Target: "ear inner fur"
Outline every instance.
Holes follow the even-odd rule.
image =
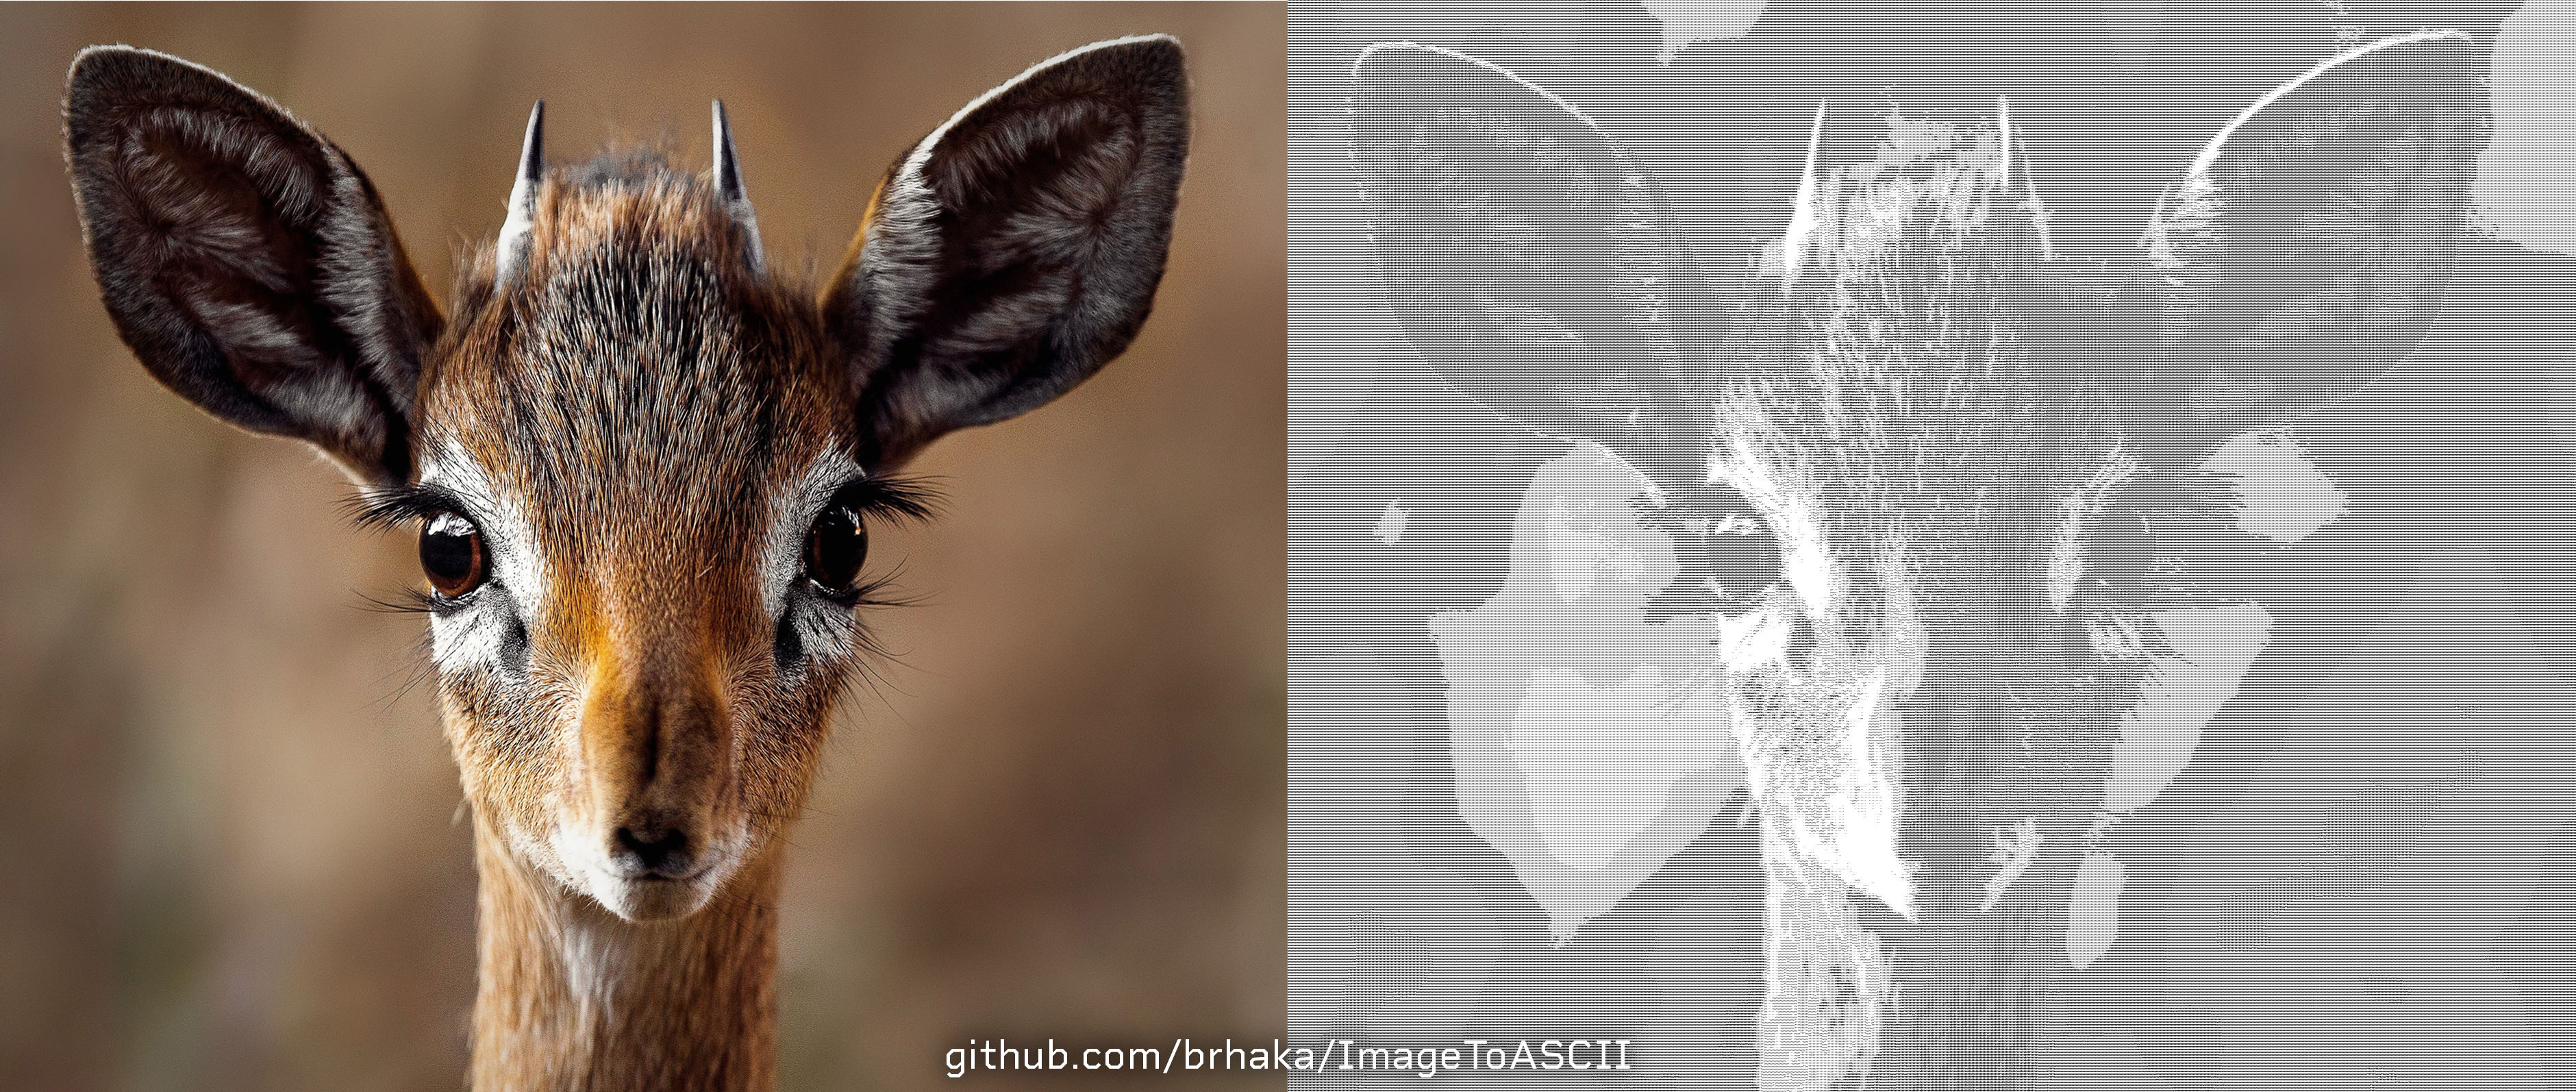
[[[1161,274],[1188,141],[1187,84],[1180,49],[1170,38],[1146,37],[1095,44],[1041,63],[974,102],[909,150],[881,185],[854,254],[823,305],[848,358],[863,432],[878,446],[861,457],[872,465],[896,467],[941,433],[1014,417],[1062,395],[1124,349],[1145,321]],[[1049,210],[1070,207],[1088,215],[1062,216]]]
[[[936,435],[1029,410],[1077,384],[1124,348],[1146,316],[1162,268],[1187,134],[1186,75],[1168,37],[1101,43],[1042,64],[951,119],[953,163],[920,144],[893,167],[829,296],[767,271],[724,109],[713,106],[713,171],[682,170],[649,150],[548,167],[541,104],[531,111],[502,238],[461,263],[452,322],[428,302],[365,175],[338,148],[256,93],[189,62],[121,46],[86,51],[73,68],[66,103],[68,148],[95,272],[121,335],[162,383],[225,421],[319,446],[365,482],[362,523],[436,526],[487,551],[478,580],[413,594],[430,627],[440,710],[473,817],[482,907],[471,1083],[486,1088],[766,1088],[772,1080],[779,849],[813,782],[835,702],[873,649],[866,612],[896,603],[881,566],[840,567],[827,588],[804,571],[809,529],[929,515],[929,493],[892,472]],[[1017,235],[1067,193],[1098,202]]]
[[[1598,442],[1635,470],[1679,484],[1643,498],[1678,558],[1729,523],[1768,533],[1774,570],[1756,594],[1698,592],[1718,633],[1702,676],[1742,767],[1763,856],[1765,993],[1755,1033],[1763,1088],[2018,1087],[2040,1080],[2044,1000],[2068,965],[2102,955],[2120,882],[2106,832],[2170,781],[2267,640],[2268,560],[2337,516],[2343,500],[2283,434],[2245,438],[2364,381],[2411,350],[2440,303],[2484,123],[2466,36],[2430,31],[2353,50],[2259,101],[2223,130],[2151,222],[2151,274],[2124,297],[2057,263],[2015,104],[1895,106],[1868,119],[1819,108],[1776,185],[1792,199],[1771,282],[1739,290],[1723,337],[1690,327],[1692,270],[1643,167],[1573,106],[1485,62],[1404,42],[1371,46],[1355,68],[1351,144],[1394,317],[1423,360],[1466,394],[1540,434]],[[1494,688],[1518,697],[1543,670],[1623,661],[1594,619],[1566,596],[1520,617],[1587,622],[1479,664],[1445,646],[1459,768],[1498,766],[1458,694]],[[1618,898],[1610,881],[1563,879],[1574,861],[1515,841],[1542,817],[1549,755],[1515,747],[1518,771],[1468,823],[1510,857],[1551,918]],[[1537,555],[1603,549],[1552,527]],[[1533,611],[1508,587],[1480,611]],[[1634,620],[1670,625],[1647,599]],[[1613,875],[1632,890],[1654,865]],[[1612,746],[1578,760],[1635,759]]]
[[[444,321],[414,272],[370,182],[345,153],[272,102],[210,70],[144,49],[99,47],[84,51],[72,69],[65,105],[68,152],[84,228],[104,299],[122,337],[157,379],[208,411],[244,428],[306,440],[323,449],[362,481],[399,482],[410,474],[407,424],[422,357]],[[221,180],[213,191],[191,188],[199,176]]]

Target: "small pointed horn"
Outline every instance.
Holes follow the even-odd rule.
[[[2018,136],[2013,127],[2007,98],[1999,97],[1997,101],[2000,152],[1997,167],[1997,182],[2009,188],[2013,173],[2012,168]]]
[[[2027,210],[2045,261],[2054,261],[2049,214],[2037,190],[2026,148],[2012,123],[2008,99],[1999,97],[1997,107],[2000,131],[2001,152],[1999,182],[2008,190],[2012,186],[2017,165]]]
[[[504,224],[500,231],[496,255],[496,284],[507,284],[525,264],[530,241],[534,209],[544,170],[543,139],[544,101],[538,99],[530,113],[524,138],[522,154],[510,196]]]
[[[1782,259],[1783,295],[1787,295],[1797,278],[1813,237],[1821,224],[1819,162],[1822,131],[1828,116],[1828,103],[1820,99],[1812,124],[1809,144],[1790,223],[1782,241]]]
[[[728,212],[742,232],[752,270],[757,274],[764,269],[764,258],[754,211],[742,183],[738,159],[724,103],[719,99],[712,104],[715,186]]]

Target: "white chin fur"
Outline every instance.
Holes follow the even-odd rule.
[[[718,885],[714,870],[689,880],[627,880],[595,873],[585,877],[585,893],[622,919],[631,922],[668,920],[692,915],[711,902]]]
[[[572,887],[628,923],[684,918],[704,908],[733,874],[740,858],[738,853],[721,851],[716,861],[687,880],[630,879],[616,874],[602,852],[590,848],[590,841],[573,836],[569,825],[559,826],[549,844],[559,868],[552,870]]]

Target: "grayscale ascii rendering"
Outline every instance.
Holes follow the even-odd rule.
[[[1624,1071],[1441,1073],[1449,1087],[1976,1088],[2557,1087],[2567,1079],[2568,550],[2572,442],[2567,107],[2570,7],[2255,3],[2051,5],[1619,4],[1530,13],[1312,5],[1291,9],[1291,1035],[1400,1046],[1606,1037],[1630,1042]],[[1416,1072],[1316,1075],[1300,1087],[1416,1087]]]

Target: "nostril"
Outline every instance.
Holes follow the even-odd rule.
[[[669,878],[685,874],[692,863],[688,837],[683,830],[649,827],[619,827],[614,834],[617,858],[620,870]]]

